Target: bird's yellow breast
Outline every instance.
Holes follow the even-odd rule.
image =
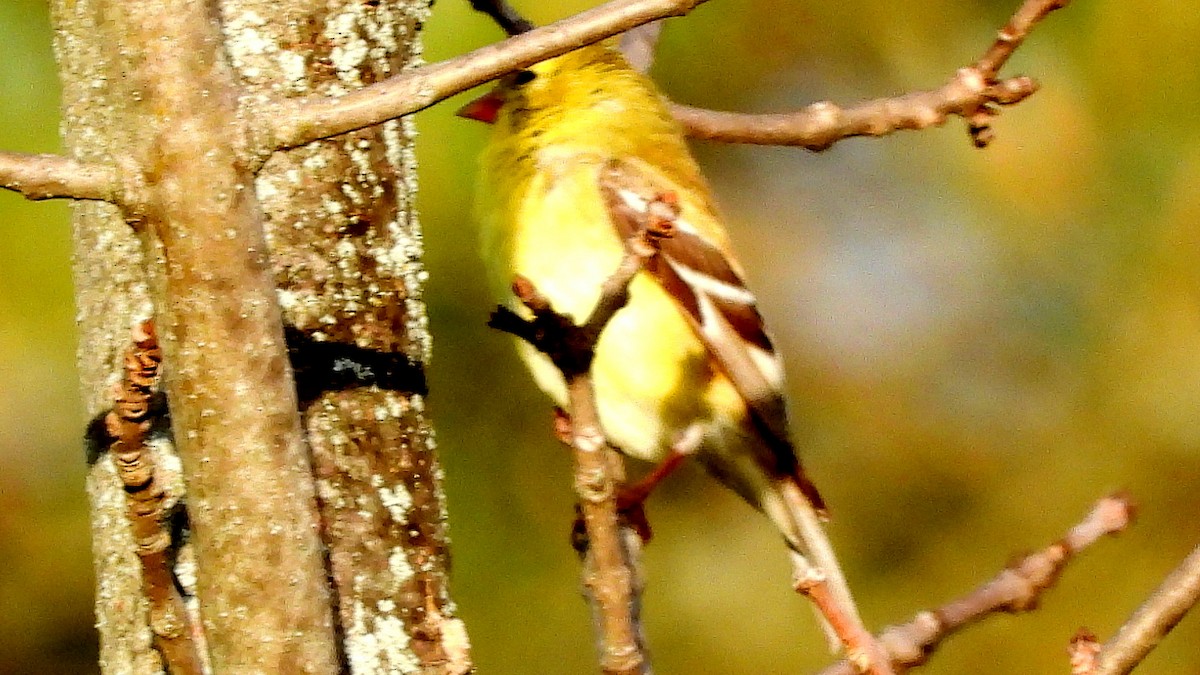
[[[631,455],[648,460],[660,460],[677,434],[694,422],[709,418],[715,375],[707,351],[672,298],[649,275],[639,274],[630,285],[630,300],[605,329],[598,344],[592,374],[602,424],[611,441]],[[490,220],[484,242],[491,250],[484,253],[496,288],[503,293],[516,273],[529,278],[557,309],[580,322],[586,319],[599,298],[601,286],[616,270],[625,251],[601,199],[597,178],[603,158],[585,153],[546,158],[541,169],[531,176],[510,209],[491,210],[493,214],[512,214]],[[521,353],[540,387],[564,406],[567,393],[561,375],[544,356],[522,342]]]

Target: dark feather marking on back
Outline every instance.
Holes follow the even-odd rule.
[[[749,293],[743,280],[730,265],[725,255],[718,249],[695,234],[677,229],[670,236],[659,241],[660,255],[647,262],[644,267],[697,323],[703,323],[696,291],[671,266],[680,265],[724,284]],[[773,346],[766,332],[762,318],[754,304],[741,303],[706,295],[716,310],[723,314],[735,332],[744,340],[768,353],[773,353]],[[605,190],[607,207],[618,215],[613,221],[620,237],[625,241],[635,234],[634,225],[641,220],[634,207],[618,197],[609,197]],[[653,197],[641,195],[648,200]]]
[[[755,305],[732,302],[708,295],[708,299],[712,302],[715,309],[721,313],[733,329],[742,339],[769,354],[774,354],[773,345],[766,331],[762,318]]]

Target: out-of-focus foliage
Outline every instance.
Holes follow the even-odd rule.
[[[1033,615],[995,619],[950,641],[924,673],[1065,673],[1065,644],[1081,624],[1105,637],[1200,538],[1200,235],[1200,127],[1193,122],[1200,99],[1200,15],[1188,2],[1089,0],[1052,15],[1017,54],[1008,72],[1036,75],[1045,89],[998,120],[996,144],[983,152],[970,147],[960,124],[878,140],[852,140],[817,156],[797,149],[698,146],[789,367],[796,432],[809,468],[834,508],[833,534],[869,622],[880,627],[964,592],[997,571],[1013,554],[1054,541],[1100,494],[1126,487],[1143,506],[1134,530],[1085,554]],[[570,459],[550,438],[549,409],[518,366],[507,340],[483,327],[488,312],[470,211],[475,156],[488,129],[452,116],[463,95],[419,115],[422,211],[431,277],[427,296],[436,339],[431,402],[446,467],[455,560],[455,592],[485,674],[580,673],[594,670],[590,625],[568,539],[571,516]],[[0,194],[0,303],[6,322],[0,337],[0,449],[6,469],[0,479],[0,672],[86,672],[91,655],[90,570],[79,436],[84,421],[74,394],[67,209]],[[672,96],[689,103],[749,111],[790,109],[822,98],[842,102],[935,86],[981,52],[1017,2],[723,1],[668,24],[654,74]],[[812,672],[829,661],[810,612],[790,590],[783,548],[764,521],[693,468],[667,484],[648,506],[657,536],[648,550],[647,625],[658,672],[695,674]],[[0,148],[54,151],[57,107],[45,7],[35,0],[1,2]],[[499,38],[499,32],[459,0],[441,0],[425,33],[429,60],[449,57]],[[1143,668],[1169,675],[1200,672],[1200,621],[1187,619]],[[587,5],[563,2],[521,7],[541,23]]]
[[[65,204],[34,204],[6,192],[0,198],[0,467],[0,620],[0,673],[84,673],[97,671],[91,597],[93,584],[86,502],[83,489],[82,415],[75,372],[68,208]],[[58,151],[58,88],[45,3],[34,0],[6,0],[0,6],[0,112],[0,147],[6,150],[45,152]]]

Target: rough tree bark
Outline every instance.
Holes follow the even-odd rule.
[[[109,409],[132,328],[145,318],[156,318],[164,352],[164,379],[175,442],[150,448],[169,502],[187,504],[192,537],[179,559],[195,572],[199,625],[215,672],[464,672],[469,669],[466,637],[447,590],[445,511],[431,432],[422,404],[429,343],[422,301],[421,230],[411,207],[416,184],[410,121],[394,122],[280,153],[261,152],[254,112],[271,97],[342,94],[420,61],[419,28],[429,9],[424,0],[221,0],[55,0],[52,4],[64,97],[64,137],[72,157],[117,168],[122,178],[121,205],[77,201],[74,220],[81,387],[89,414]],[[107,673],[156,673],[164,670],[153,636],[186,629],[156,615],[143,597],[141,571],[126,516],[125,495],[110,457],[101,454],[90,472],[102,670]],[[348,367],[354,377],[332,382],[313,356]],[[292,367],[302,379],[298,397]]]

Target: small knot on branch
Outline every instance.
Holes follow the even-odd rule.
[[[805,595],[811,595],[813,590],[826,583],[826,575],[818,568],[814,566],[805,566],[804,568],[795,572],[793,580],[793,587],[795,591]]]
[[[1096,635],[1085,627],[1081,627],[1071,639],[1068,650],[1071,671],[1071,675],[1091,675],[1097,671],[1102,646],[1098,641]]]
[[[909,666],[921,665],[927,661],[932,651],[932,642],[945,630],[942,622],[935,611],[920,611],[907,623],[901,626],[892,626],[885,629],[880,637],[880,643],[890,656],[894,663]]]
[[[549,357],[568,379],[584,374],[589,370],[594,356],[595,337],[575,324],[570,316],[556,312],[548,300],[528,278],[518,275],[513,280],[512,289],[517,298],[532,313],[532,319],[524,318],[507,307],[499,306],[492,314],[487,324],[489,327],[509,333],[523,340]]]
[[[1020,102],[1037,92],[1040,88],[1039,82],[1034,78],[1027,76],[1018,76],[996,81],[984,91],[985,96],[996,103],[1002,105],[1012,105]]]
[[[968,98],[974,98],[977,102],[964,108],[961,113],[967,123],[968,134],[974,146],[978,148],[986,148],[995,138],[995,133],[991,126],[993,121],[1000,113],[1000,106],[1014,105],[1026,99],[1038,90],[1039,86],[1035,79],[1025,76],[1020,76],[998,80],[990,73],[977,66],[960,68],[949,88],[958,89]]]
[[[575,486],[577,494],[583,502],[598,503],[610,498],[614,495],[615,486],[607,471],[602,468],[592,468],[577,472]]]

